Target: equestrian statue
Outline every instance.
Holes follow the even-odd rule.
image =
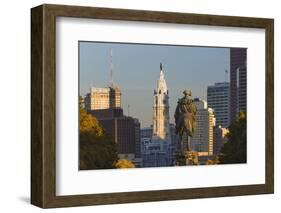
[[[178,100],[177,105],[174,116],[176,125],[175,130],[177,135],[179,135],[181,146],[182,152],[185,153],[185,151],[192,151],[190,147],[190,137],[193,137],[195,128],[196,128],[196,117],[197,109],[191,97],[191,91],[189,90],[184,90],[183,92],[184,96]],[[183,137],[184,133],[186,134],[187,142],[187,150],[183,150]]]

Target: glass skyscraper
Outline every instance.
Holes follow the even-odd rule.
[[[231,122],[235,120],[238,112],[242,111],[246,112],[247,110],[247,97],[246,99],[247,91],[247,49],[245,48],[230,48],[230,95],[231,93],[230,100],[230,120]]]
[[[230,100],[229,95],[230,97],[230,83],[228,82],[223,82],[219,83],[215,83],[213,86],[208,86],[207,91],[207,99],[208,107],[212,108],[214,110],[214,114],[216,119],[216,125],[220,125],[222,127],[226,128],[229,126],[230,122]]]

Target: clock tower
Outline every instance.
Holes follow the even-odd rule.
[[[157,139],[161,139],[163,140],[168,139],[170,135],[169,130],[169,96],[166,82],[164,76],[163,68],[162,67],[162,63],[160,63],[160,73],[158,81],[157,79],[156,87],[154,91],[153,115],[153,138]]]

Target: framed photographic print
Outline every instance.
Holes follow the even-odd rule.
[[[31,178],[31,203],[42,208],[169,200],[274,193],[274,186],[274,24],[273,19],[193,14],[101,8],[55,5],[42,5],[31,9],[31,81],[32,105]]]

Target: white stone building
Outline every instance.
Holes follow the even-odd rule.
[[[194,103],[197,109],[196,120],[196,126],[193,137],[191,137],[191,149],[198,152],[199,156],[206,155],[213,155],[213,128],[215,125],[215,119],[213,109],[209,108],[208,109],[207,102],[198,98],[194,98]]]
[[[160,75],[158,81],[157,79],[156,87],[154,91],[153,110],[153,118],[152,133],[151,138],[143,137],[142,142],[143,147],[142,150],[143,163],[144,167],[156,167],[169,166],[173,165],[174,161],[174,147],[172,144],[171,139],[169,119],[169,98],[167,85],[164,77],[164,73],[162,69],[162,64],[160,64]]]
[[[156,140],[160,139],[164,140],[169,139],[170,141],[169,126],[169,98],[167,85],[164,77],[164,73],[162,69],[162,64],[160,64],[160,74],[156,87],[154,91],[153,115],[153,139]]]

